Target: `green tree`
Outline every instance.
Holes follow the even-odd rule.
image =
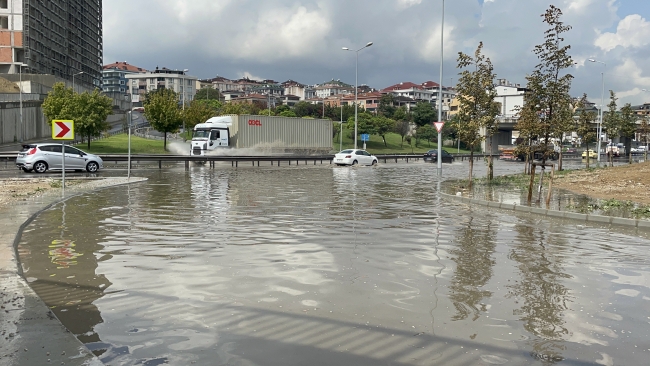
[[[72,111],[72,118],[74,121],[75,134],[76,133],[87,138],[87,146],[90,150],[91,138],[100,136],[102,132],[107,130],[111,127],[106,120],[108,115],[112,114],[112,99],[100,93],[99,89],[95,88],[92,93],[86,92],[74,96],[71,107]]]
[[[147,93],[147,97],[143,104],[145,109],[144,114],[154,129],[164,134],[164,148],[166,151],[167,133],[174,133],[178,132],[183,123],[182,112],[179,106],[177,93],[170,89],[158,89],[155,91]]]
[[[517,122],[514,128],[519,131],[519,136],[517,145],[515,149],[515,154],[520,157],[523,156],[525,161],[525,172],[528,173],[530,166],[530,160],[534,152],[538,148],[536,146],[538,138],[542,132],[542,124],[540,118],[540,94],[529,92],[524,93],[524,105],[517,107]],[[538,83],[535,77],[531,77],[528,81],[529,85]]]
[[[430,147],[430,143],[436,136],[437,138],[437,130],[433,127],[430,125],[422,125],[424,126],[419,126],[416,131],[416,147],[418,144],[418,140],[423,140],[427,141],[429,147]]]
[[[459,134],[462,140],[470,149],[469,185],[472,185],[473,163],[473,150],[486,138],[490,138],[497,130],[498,126],[496,117],[499,112],[499,106],[494,100],[496,93],[494,85],[495,74],[490,59],[482,54],[483,43],[480,42],[473,56],[459,52],[457,68],[466,70],[461,71],[457,87],[457,97],[459,101],[459,110],[458,117],[460,121],[460,129]],[[488,181],[493,178],[493,164],[490,150],[488,161]],[[486,131],[483,135],[481,130]],[[473,70],[465,69],[469,67]]]
[[[183,115],[186,125],[186,127],[192,131],[197,124],[206,122],[210,118],[218,115],[218,110],[212,107],[211,103],[207,103],[206,104],[207,100],[198,100],[194,99],[187,108],[183,111]]]
[[[437,115],[438,113],[431,103],[427,102],[418,102],[411,112],[412,118],[414,123],[418,126],[423,126],[429,124],[437,120]]]
[[[71,105],[74,99],[74,93],[72,88],[66,88],[64,83],[60,82],[54,84],[52,89],[44,100],[42,107],[43,112],[47,119],[49,125],[51,125],[52,120],[59,119],[69,120],[73,119]]]
[[[308,116],[316,118],[321,117],[322,111],[322,106],[312,104],[306,101],[299,101],[294,107],[294,111],[298,117],[303,117]]]
[[[341,123],[336,121],[334,121],[332,122],[333,128],[333,138],[337,136],[337,134],[341,133]]]
[[[373,126],[374,124],[376,134],[382,137],[385,147],[387,147],[385,136],[387,133],[392,132],[395,128],[395,121],[382,115],[373,116],[372,120]]]
[[[373,123],[373,115],[367,112],[358,112],[357,125],[358,134],[376,134],[376,129]],[[351,131],[352,135],[354,130],[355,122],[354,116],[351,116],[348,120],[347,125],[347,129]]]
[[[548,27],[544,34],[544,43],[535,46],[534,51],[539,60],[538,64],[532,74],[527,77],[527,89],[534,95],[533,99],[537,101],[538,108],[543,114],[538,131],[538,137],[542,155],[542,163],[545,164],[546,160],[556,152],[548,147],[552,138],[562,138],[563,133],[568,131],[571,113],[571,97],[569,93],[573,76],[565,71],[575,64],[569,54],[570,45],[564,45],[564,34],[570,30],[571,26],[566,25],[561,21],[562,11],[558,8],[551,5],[542,16]]]
[[[596,118],[596,113],[592,111],[587,111],[587,96],[588,95],[584,94],[580,101],[578,105],[578,117],[576,129],[577,134],[581,137],[582,143],[586,144],[586,149],[587,153],[586,160],[586,166],[588,170],[590,164],[589,143],[595,141],[597,133],[594,129],[593,123]]]
[[[405,106],[401,106],[397,108],[394,114],[394,118],[396,121],[395,128],[395,132],[401,136],[401,143],[400,147],[402,147],[406,135],[408,135],[410,131],[410,122],[412,115],[408,111]]]
[[[296,113],[294,111],[290,110],[286,110],[284,111],[283,111],[278,114],[279,116],[288,117],[297,117]]]
[[[621,120],[618,111],[617,103],[617,99],[615,93],[610,89],[610,102],[608,105],[609,109],[608,112],[603,115],[603,127],[607,131],[608,138],[612,143],[614,138],[619,136],[620,129],[621,125]],[[610,166],[613,166],[613,155],[612,151],[607,151],[607,155],[609,158]]]
[[[394,105],[394,99],[395,99],[393,94],[388,93],[383,95],[380,99],[378,110],[378,114],[383,116],[389,118],[393,119],[395,113],[397,109]]]
[[[276,107],[274,111],[275,111],[276,115],[281,115],[281,113],[287,111],[291,110],[289,106],[285,105],[280,105]]]
[[[630,164],[632,163],[632,155],[631,150],[632,140],[635,135],[637,129],[636,122],[636,116],[632,108],[631,104],[627,103],[621,108],[620,125],[620,134],[625,140],[625,148]]]
[[[195,93],[194,100],[214,100],[218,101],[222,99],[222,97],[220,91],[211,87],[205,87],[207,88],[202,88],[200,89]]]
[[[75,133],[80,136],[87,138],[88,148],[90,148],[90,142],[92,137],[96,137],[109,128],[109,124],[106,121],[107,116],[112,113],[112,103],[111,99],[103,95],[96,89],[91,93],[86,92],[82,94],[78,94],[73,92],[72,88],[66,88],[64,83],[57,83],[53,86],[53,90],[49,92],[42,105],[43,112],[47,119],[49,124],[55,119],[74,120],[74,125]]]

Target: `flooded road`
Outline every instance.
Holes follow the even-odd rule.
[[[150,180],[144,184],[106,189],[70,199],[43,212],[26,228],[19,246],[20,259],[30,284],[68,328],[108,365],[433,365],[523,365],[584,365],[645,364],[650,356],[650,240],[622,230],[517,215],[513,212],[474,207],[443,199],[438,193],[438,182],[467,175],[467,162],[444,166],[443,178],[437,179],[435,165],[418,162],[354,168],[323,166],[262,167],[230,169],[230,165],[143,172]],[[522,164],[497,163],[497,174],[520,172]],[[485,165],[480,162],[475,165],[480,175]]]

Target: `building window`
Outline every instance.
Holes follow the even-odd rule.
[[[0,0],[0,9],[8,9],[8,0]]]
[[[5,16],[1,16],[3,17],[0,17],[0,29],[8,29],[9,21],[8,23],[9,18]]]

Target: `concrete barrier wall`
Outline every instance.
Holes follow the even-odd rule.
[[[0,102],[0,144],[16,142],[21,140],[25,141],[51,138],[51,127],[42,112],[41,106],[41,102],[28,101],[23,103],[23,112],[22,125],[21,127],[20,108],[19,102]],[[107,116],[107,122],[113,124],[126,121],[126,116],[123,112]],[[81,138],[79,135],[75,137]]]
[[[28,101],[23,103],[23,109],[22,126],[20,115],[20,106],[18,102],[0,102],[0,143],[12,143],[21,139],[28,140],[51,137],[51,131],[42,112],[41,103],[39,102]]]

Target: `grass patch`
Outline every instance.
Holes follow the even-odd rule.
[[[415,139],[412,140],[412,149],[405,140],[402,145],[401,136],[395,133],[390,133],[385,136],[386,140],[386,146],[380,135],[370,135],[370,141],[366,142],[366,149],[373,154],[416,154],[420,155],[429,150],[437,148],[437,144],[424,141],[419,141],[418,146],[415,146]],[[354,147],[353,131],[346,129],[344,124],[342,144],[342,149],[349,149]],[[339,151],[340,142],[338,133],[333,139],[333,151]],[[458,153],[457,147],[444,147],[443,149],[451,153]],[[358,138],[358,147],[363,149],[363,142]],[[460,154],[469,154],[469,151],[461,149]]]
[[[87,148],[87,143],[77,144],[76,146],[89,153],[96,154],[124,154],[128,153],[128,134],[119,134],[99,140],[91,142],[90,149]],[[163,140],[157,140],[147,139],[131,135],[131,154],[166,154],[170,153],[163,149]],[[168,139],[168,145],[170,142]]]

